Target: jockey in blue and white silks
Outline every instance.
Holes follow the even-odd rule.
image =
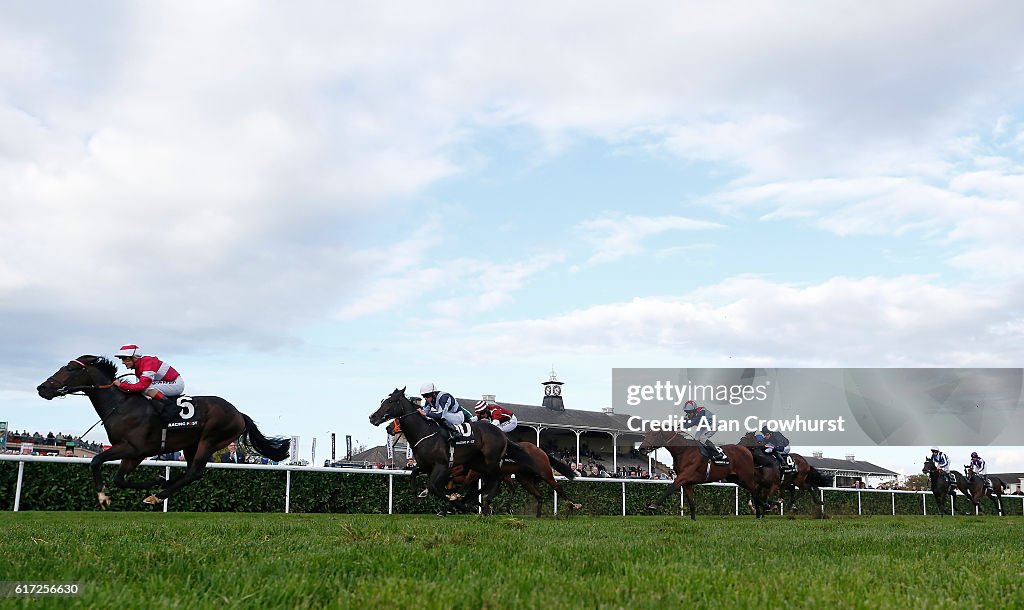
[[[947,455],[936,447],[932,447],[931,450],[932,454],[931,459],[937,470],[948,475],[949,471],[949,459]]]
[[[708,410],[700,406],[694,401],[690,400],[685,403],[683,425],[684,429],[694,429],[691,434],[695,441],[705,446],[709,451],[714,460],[721,461],[726,461],[727,457],[721,449],[710,440],[717,430],[714,424],[714,414]]]
[[[790,441],[777,430],[769,430],[768,426],[764,426],[759,433],[753,437],[760,442],[764,442],[765,453],[769,453],[775,456],[779,466],[787,470],[791,470],[797,467],[790,456]]]
[[[436,421],[443,421],[448,428],[454,430],[467,420],[460,404],[451,394],[439,390],[434,383],[427,382],[422,384],[420,393],[425,402],[423,409],[425,416]]]

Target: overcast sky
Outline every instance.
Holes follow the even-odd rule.
[[[1024,334],[1024,54],[1021,3],[899,2],[895,4],[661,3],[262,3],[5,3],[0,12],[0,415],[15,429],[80,433],[96,419],[85,398],[43,402],[33,388],[72,357],[110,353],[133,341],[182,371],[189,393],[222,395],[257,420],[266,434],[299,434],[303,458],[319,436],[319,462],[330,430],[373,446],[385,438],[366,418],[391,389],[430,380],[459,397],[495,393],[500,401],[538,404],[551,366],[564,382],[567,407],[595,410],[610,403],[612,367],[787,366],[1020,367]],[[923,449],[857,452],[897,471],[917,472]],[[989,449],[990,469],[1024,471],[1024,449]]]

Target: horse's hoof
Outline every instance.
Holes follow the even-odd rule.
[[[101,509],[105,510],[111,505],[111,500],[109,496],[102,492],[98,492],[98,501]]]
[[[443,517],[447,516],[449,513],[447,510],[443,509],[436,513],[436,516]]]
[[[658,511],[658,507],[652,504],[647,506],[646,509],[649,513],[654,513]]]
[[[150,495],[143,500],[143,503],[150,505],[155,505],[163,502],[154,495]]]
[[[463,499],[462,495],[458,493],[452,493],[447,496],[447,500],[454,502]]]

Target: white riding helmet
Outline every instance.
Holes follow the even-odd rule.
[[[938,452],[940,451],[938,447],[932,447],[930,450],[933,452]]]
[[[143,355],[141,350],[136,344],[127,344],[122,346],[115,355],[117,358],[137,357],[141,357]]]
[[[698,406],[696,402],[692,400],[688,400],[684,405],[684,412],[692,412],[698,410]]]
[[[420,395],[430,394],[439,392],[439,391],[435,384],[431,382],[426,382],[421,385],[420,390]]]

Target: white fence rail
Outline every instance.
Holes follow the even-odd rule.
[[[243,470],[268,470],[286,473],[283,507],[285,513],[290,513],[291,475],[293,471],[309,472],[388,475],[388,497],[387,504],[388,514],[393,514],[395,509],[394,496],[394,477],[409,477],[409,471],[402,470],[321,467],[310,466],[210,463],[207,467]],[[69,464],[90,464],[91,458],[15,455],[0,455],[0,461],[18,462],[18,470],[13,508],[15,512],[20,510],[21,496],[26,462]],[[824,503],[824,491],[831,491],[857,494],[857,515],[863,514],[862,494],[890,494],[892,498],[892,515],[896,515],[896,494],[915,494],[921,497],[922,514],[927,515],[927,499],[931,491],[882,490],[842,488],[821,488],[820,498]],[[663,480],[602,478],[578,477],[573,482],[600,484],[621,484],[622,516],[627,515],[627,486],[648,484],[665,485],[672,482]],[[165,467],[165,477],[170,478],[171,468],[185,468],[188,464],[178,461],[144,460],[140,466]],[[733,483],[706,483],[705,486],[732,487],[735,491],[735,514],[740,515],[740,488]],[[1024,496],[1003,496],[1003,501],[1019,501],[1023,504],[1020,511],[1024,514]],[[558,493],[553,491],[553,510],[556,515],[558,511]],[[680,489],[680,513],[685,513],[684,493]],[[167,513],[169,501],[165,500],[162,509]],[[954,514],[954,505],[950,502],[950,514]],[[119,465],[119,459],[106,464]],[[566,480],[559,475],[558,480]]]

